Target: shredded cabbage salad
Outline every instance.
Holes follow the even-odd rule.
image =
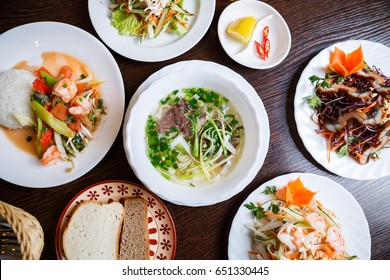
[[[184,0],[113,0],[113,4],[110,6],[113,10],[111,17],[112,25],[118,30],[121,35],[136,36],[140,37],[141,41],[145,38],[155,38],[160,34],[166,31],[175,34],[180,37],[188,31],[188,17],[193,15],[182,7]]]
[[[254,250],[248,253],[251,259],[272,260],[345,260],[358,258],[347,254],[346,248],[340,224],[338,223],[336,214],[331,210],[324,207],[320,201],[313,199],[316,193],[310,191],[305,188],[299,178],[283,188],[277,190],[275,186],[267,186],[264,193],[268,195],[270,199],[261,203],[248,203],[244,206],[254,213],[254,222],[248,226],[252,233],[253,240],[255,244]]]

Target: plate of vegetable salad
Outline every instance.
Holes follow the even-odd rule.
[[[349,260],[358,259],[365,260],[370,259],[371,241],[368,224],[362,209],[355,199],[347,190],[337,183],[325,177],[308,173],[293,173],[277,177],[264,183],[250,194],[240,206],[233,220],[229,236],[228,259],[273,260]]]
[[[96,1],[90,0],[88,5],[89,7],[89,14],[93,25],[100,38],[111,48],[118,53],[128,58],[139,61],[154,62],[167,60],[182,54],[190,49],[199,42],[210,26],[215,10],[215,0],[136,0],[129,1],[117,0],[112,0]]]
[[[28,102],[33,112],[33,116],[18,114],[18,121],[23,125],[22,129],[9,130],[3,127],[0,131],[0,141],[4,155],[0,160],[1,166],[8,166],[0,171],[2,179],[18,185],[31,187],[53,187],[75,180],[90,170],[105,156],[118,134],[123,116],[124,100],[124,90],[122,78],[118,66],[106,47],[90,34],[78,28],[65,24],[53,22],[38,22],[17,27],[6,32],[0,38],[0,45],[6,50],[0,56],[3,62],[1,71],[12,69],[19,71],[30,71],[34,77],[29,90],[30,99]],[[77,40],[85,42],[85,49],[72,44],[68,44],[69,40]],[[26,150],[21,146],[33,147]],[[96,60],[94,55],[99,55],[100,59]],[[23,134],[13,134],[23,130]]]
[[[390,139],[389,135],[390,127],[390,99],[388,98],[390,90],[390,66],[384,62],[390,57],[390,48],[379,43],[362,40],[352,40],[335,44],[323,50],[311,60],[302,73],[296,89],[296,93],[294,102],[295,116],[298,132],[306,148],[316,161],[332,172],[340,176],[360,180],[375,179],[390,175],[390,171],[388,167],[390,163]]]
[[[129,163],[138,178],[150,189],[164,199],[180,205],[194,206],[209,205],[228,199],[239,192],[250,183],[262,166],[269,146],[269,131],[268,118],[261,100],[255,91],[244,78],[233,71],[219,64],[203,61],[185,61],[166,67],[152,75],[133,96],[126,115],[124,131],[124,146]]]

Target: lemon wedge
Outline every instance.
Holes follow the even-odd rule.
[[[256,18],[252,16],[248,16],[250,17],[243,17],[238,19],[234,21],[227,27],[226,32],[232,37],[244,44],[246,44],[249,42],[256,24]]]

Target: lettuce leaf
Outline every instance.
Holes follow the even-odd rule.
[[[125,10],[118,9],[112,12],[112,24],[119,32],[122,35],[136,36],[137,35],[137,31],[142,25],[142,23],[132,14],[127,14]]]
[[[189,31],[188,30],[188,29],[183,26],[182,24],[176,23],[171,23],[169,26],[168,32],[175,34],[179,37],[180,37]]]

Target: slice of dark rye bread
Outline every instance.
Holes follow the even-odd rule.
[[[125,217],[123,222],[123,226],[121,235],[119,255],[120,260],[150,260],[149,247],[148,216],[147,203],[145,199],[141,198],[128,198],[124,200]]]

